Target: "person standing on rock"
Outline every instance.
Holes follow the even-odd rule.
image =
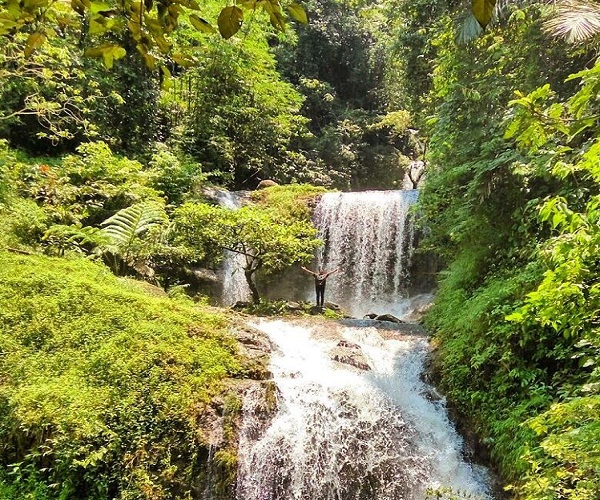
[[[310,274],[313,275],[315,281],[316,299],[316,303],[317,307],[322,308],[324,304],[324,296],[326,281],[329,276],[339,270],[338,268],[328,272],[323,269],[319,269],[318,272],[311,271],[303,266],[301,266],[301,269]]]

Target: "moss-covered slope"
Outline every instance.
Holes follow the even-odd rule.
[[[192,303],[151,296],[131,282],[114,277],[105,267],[80,259],[72,260],[12,254],[0,250],[0,498],[200,498],[207,487],[202,478],[208,473],[227,476],[232,466],[226,442],[222,442],[223,470],[219,471],[219,454],[210,465],[207,461],[213,415],[223,415],[222,392],[228,377],[243,377],[244,369],[233,338],[227,333],[228,321],[222,314],[197,307]],[[214,488],[226,486],[213,476]]]

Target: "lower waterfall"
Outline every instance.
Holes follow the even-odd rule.
[[[484,469],[468,464],[462,456],[462,441],[449,421],[443,400],[420,376],[429,349],[426,337],[408,330],[400,331],[375,328],[372,322],[313,321],[309,323],[279,320],[262,322],[253,325],[267,334],[276,347],[270,366],[277,389],[277,414],[266,424],[257,411],[258,393],[248,393],[245,398],[240,443],[236,499],[241,500],[420,500],[428,498],[428,489],[450,488],[455,498],[491,498]],[[347,364],[354,357],[354,365],[369,369],[359,369]]]

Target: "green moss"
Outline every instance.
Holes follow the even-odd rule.
[[[272,186],[252,193],[253,199],[259,203],[264,204],[279,211],[280,213],[289,215],[290,217],[299,219],[310,220],[311,210],[318,196],[326,192],[326,188],[313,186],[309,184],[290,184],[288,185],[282,185]]]
[[[205,446],[202,441],[201,414],[214,396],[222,392],[224,379],[235,375],[241,370],[234,341],[227,333],[228,321],[220,314],[196,307],[188,302],[150,296],[130,281],[117,279],[103,266],[86,261],[18,255],[0,251],[0,424],[0,478],[4,478],[4,490],[16,492],[11,498],[73,498],[85,494],[86,498],[137,497],[150,490],[157,497],[182,498],[190,492],[195,479],[190,465]],[[33,493],[52,484],[61,486],[49,488],[47,496],[38,497]]]
[[[274,381],[266,381],[264,384],[264,388],[266,411],[270,413],[275,411],[277,408],[277,386]]]

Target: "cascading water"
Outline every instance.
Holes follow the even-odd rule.
[[[239,454],[237,500],[421,500],[427,497],[428,488],[446,487],[469,498],[490,498],[483,471],[466,463],[461,454],[461,440],[450,424],[442,401],[420,378],[429,344],[422,335],[407,334],[365,326],[348,326],[330,321],[311,326],[281,321],[264,322],[254,325],[267,333],[279,349],[272,355],[271,368],[278,391],[278,412],[267,427],[256,410],[256,399],[249,393],[245,399]],[[332,353],[341,345],[350,346],[367,361],[372,370],[364,371],[331,360]]]
[[[339,268],[340,272],[330,277],[327,283],[326,298],[341,305],[344,311],[356,317],[362,317],[365,313],[375,312],[379,314],[386,313],[402,316],[407,312],[407,295],[410,259],[413,245],[414,233],[410,208],[418,199],[418,191],[414,190],[398,191],[372,191],[348,193],[325,193],[315,209],[315,222],[319,231],[319,237],[326,243],[317,257],[317,265],[326,270]]]
[[[248,301],[250,298],[250,291],[245,278],[243,267],[245,263],[244,256],[238,253],[225,250],[223,261],[220,271],[220,275],[222,280],[221,304],[226,305],[232,305],[239,301]],[[215,195],[220,206],[234,210],[240,208],[242,196],[239,193],[226,191],[218,191]]]
[[[265,418],[265,390],[253,389],[245,395],[238,453],[237,500],[422,500],[428,498],[492,498],[485,469],[467,463],[463,456],[462,442],[448,418],[443,399],[421,377],[430,346],[420,326],[405,324],[396,325],[368,320],[328,321],[321,319],[262,321],[254,326],[269,336],[275,347],[270,367],[277,390],[277,413]],[[417,198],[417,191],[403,191],[324,194],[317,208],[315,219],[325,246],[317,259],[318,266],[329,270],[339,266],[341,273],[328,278],[326,295],[355,317],[378,310],[403,317],[407,311],[408,272],[413,241],[410,208]],[[429,496],[430,489],[439,492],[448,487],[452,496]]]

